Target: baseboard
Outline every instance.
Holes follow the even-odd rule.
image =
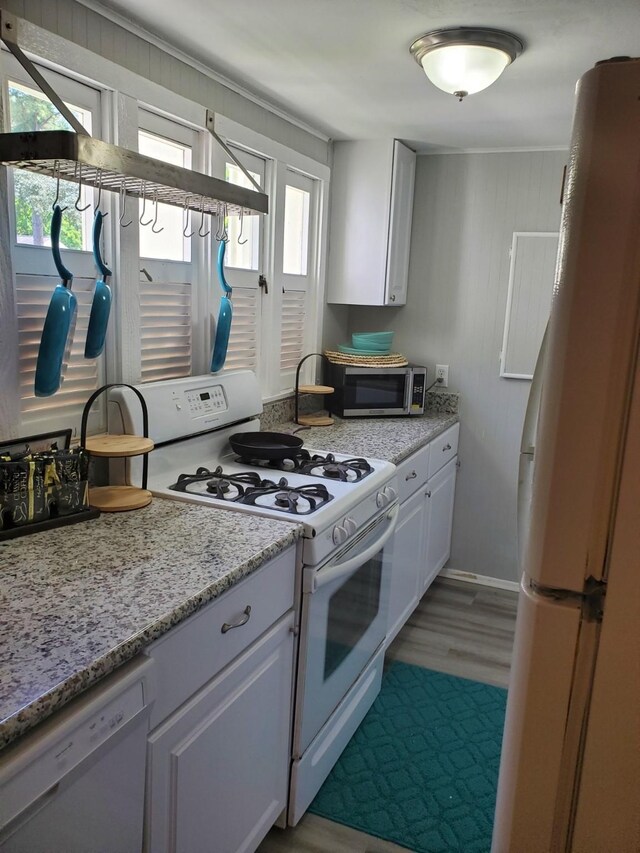
[[[515,592],[519,592],[520,586],[518,582],[501,579],[453,569],[444,569],[439,573],[439,577],[447,578],[470,583],[508,590]]]

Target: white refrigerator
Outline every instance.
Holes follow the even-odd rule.
[[[542,367],[535,377],[522,447],[519,499],[522,577],[493,836],[492,853],[638,853],[640,849],[640,97],[640,59],[617,59],[598,64],[579,80],[565,188],[556,279]]]

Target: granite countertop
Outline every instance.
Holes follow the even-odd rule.
[[[298,539],[302,528],[292,523],[157,498],[147,508],[127,513],[104,514],[97,519],[0,543],[0,748],[12,741],[212,599],[216,597]]]
[[[435,412],[416,417],[396,418],[361,418],[341,419],[334,416],[335,424],[327,427],[313,427],[298,434],[306,446],[313,449],[331,451],[338,453],[382,459],[398,464],[459,420],[458,414],[449,412]],[[297,425],[291,421],[273,427],[274,431],[289,431],[295,429]]]

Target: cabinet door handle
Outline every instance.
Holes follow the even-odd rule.
[[[431,491],[427,491],[426,493],[425,491],[425,497],[430,498],[432,494]]]
[[[442,448],[443,452],[445,452],[451,449],[451,445],[448,443]]]
[[[390,299],[391,302],[395,302],[396,298],[396,295],[390,295],[389,299]]]
[[[228,623],[226,622],[222,625],[221,632],[225,633],[234,628],[237,628],[245,624],[249,621],[251,612],[251,606],[247,605],[243,612],[244,615],[235,623]]]
[[[405,480],[406,481],[408,481],[416,478],[418,476],[417,475],[416,471],[412,471],[409,475],[406,475]]]

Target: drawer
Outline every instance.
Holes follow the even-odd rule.
[[[430,443],[431,452],[430,456],[428,477],[430,478],[446,464],[450,460],[455,457],[458,451],[459,423],[456,423]]]
[[[402,502],[412,495],[417,489],[426,483],[429,475],[429,467],[430,445],[427,445],[411,455],[397,466],[397,472],[399,492],[399,500]]]
[[[147,653],[155,662],[156,688],[156,701],[151,713],[151,729],[156,726],[247,648],[285,613],[294,606],[296,562],[296,550],[293,546],[174,628],[148,648]],[[248,620],[238,627],[223,631],[223,626],[235,624],[244,620],[247,606],[251,608]]]

